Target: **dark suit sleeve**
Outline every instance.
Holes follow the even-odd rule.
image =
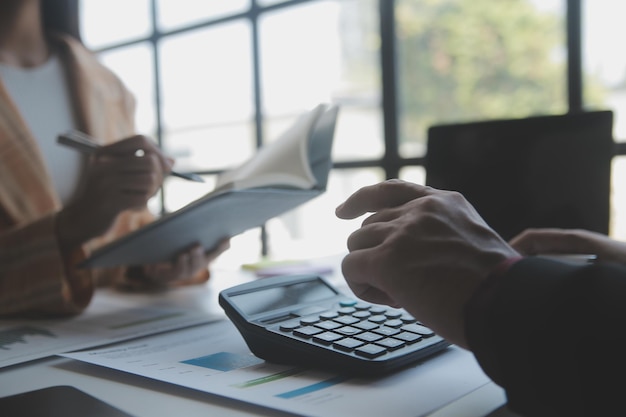
[[[516,412],[529,416],[626,416],[626,266],[605,263],[579,266],[538,258],[525,258],[513,264],[505,273],[490,277],[474,296],[467,307],[467,335],[470,348],[487,374],[506,391],[509,407]]]

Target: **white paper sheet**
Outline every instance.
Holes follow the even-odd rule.
[[[62,355],[66,357],[186,387],[280,410],[317,417],[373,416],[415,417],[426,415],[490,382],[470,353],[454,346],[440,354],[403,371],[381,378],[350,378],[330,373],[265,363],[251,354],[242,338],[230,321],[226,320],[126,342],[107,347]]]
[[[157,294],[125,294],[106,289],[98,290],[88,309],[80,315],[62,319],[0,320],[0,368],[15,364],[84,348],[97,346],[138,337],[213,321],[223,318],[223,312],[215,309],[215,303],[207,303],[206,300],[213,295],[210,289],[196,286],[172,290]]]

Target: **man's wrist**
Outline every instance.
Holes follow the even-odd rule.
[[[485,280],[477,289],[466,305],[465,310],[465,330],[466,338],[469,348],[479,360],[481,366],[485,371],[494,381],[498,382],[500,377],[500,367],[497,359],[497,355],[492,351],[494,342],[489,327],[489,311],[498,289],[499,284],[513,265],[523,259],[523,256],[513,256],[500,262],[491,272]]]

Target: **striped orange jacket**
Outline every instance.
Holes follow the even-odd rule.
[[[117,284],[124,280],[125,268],[105,270],[82,270],[74,267],[93,249],[126,233],[150,221],[152,217],[148,211],[122,213],[107,234],[88,243],[73,254],[65,257],[60,253],[55,234],[55,217],[61,206],[53,188],[38,146],[0,79],[0,315],[54,315],[79,313],[89,304],[96,286]],[[135,134],[134,120],[135,100],[118,78],[102,65],[93,54],[71,37],[58,36],[59,55],[65,66],[76,121],[79,129],[109,143]],[[208,272],[187,282],[204,282],[208,277]]]

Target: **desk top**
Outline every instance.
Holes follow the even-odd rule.
[[[211,393],[154,379],[57,356],[53,356],[0,369],[0,397],[21,393],[51,386],[66,385],[72,386],[135,416],[168,416],[180,414],[190,417],[212,415],[245,416],[286,416],[294,414],[240,401]],[[474,385],[465,389],[457,382],[445,379],[445,375],[449,375],[451,366],[459,367],[449,361],[465,361],[469,373],[478,365],[468,363],[469,354],[454,346],[459,352],[452,351],[448,360],[445,355],[427,363],[429,372],[439,375],[439,381],[433,381],[433,395],[444,395],[437,409],[424,412],[417,403],[414,412],[433,417],[468,417],[485,416],[497,409],[505,402],[504,391],[487,379],[480,383],[474,378]],[[217,294],[221,289],[248,280],[250,276],[224,271],[213,271],[213,277],[207,287],[197,290],[212,303],[217,304]],[[171,297],[188,297],[188,289]],[[247,349],[242,339],[236,339],[242,349]],[[444,402],[446,394],[449,398]]]

